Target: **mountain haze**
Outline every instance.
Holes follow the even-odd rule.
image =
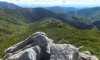
[[[71,13],[76,11],[80,9],[72,7],[62,7],[57,6],[53,7],[48,7],[44,9],[47,9],[54,12],[59,13]]]

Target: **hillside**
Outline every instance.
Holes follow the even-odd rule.
[[[12,37],[17,36],[27,31],[28,27],[29,27],[29,23],[27,22],[28,21],[23,18],[22,17],[18,18],[17,16],[8,14],[7,11],[11,12],[13,11],[11,11],[12,9],[11,10],[3,8],[0,8],[0,44],[3,44],[1,43],[5,44],[3,42],[6,41],[10,41],[7,39],[14,38]],[[0,46],[0,48],[5,47],[7,46]],[[3,50],[1,49],[0,49],[1,52]]]
[[[99,48],[100,46],[99,47],[100,37],[99,38],[100,33],[99,35],[100,31],[98,30],[85,30],[77,29],[69,25],[65,24],[58,20],[58,22],[52,24],[51,23],[49,27],[48,25],[48,21],[50,21],[51,20],[52,22],[52,19],[47,19],[49,20],[45,22],[46,21],[44,21],[40,23],[37,22],[36,24],[30,27],[30,32],[29,30],[30,34],[33,32],[40,31],[42,31],[48,34],[49,37],[57,41],[53,41],[57,43],[59,40],[64,39],[68,41],[70,42],[68,43],[75,44],[73,45],[80,47],[78,46],[83,46],[85,47],[81,50],[90,50],[88,51],[92,52],[92,54],[97,55],[100,59],[99,55],[100,57],[100,52],[99,54],[100,50]],[[46,27],[45,26],[44,28],[45,24],[47,24]],[[31,30],[32,27],[34,29]]]
[[[26,19],[32,22],[34,22],[46,17],[59,18],[58,14],[52,12],[48,10],[41,8],[22,8],[24,9],[20,9],[20,11]]]
[[[92,22],[99,21],[100,21],[100,16],[99,18],[100,14],[100,7],[95,7],[93,8],[87,8],[77,11],[77,15],[82,17],[86,18]]]
[[[92,24],[95,25],[99,30],[100,28],[100,21],[96,21]]]
[[[7,14],[11,15],[12,16],[16,16],[16,17],[21,19],[24,20],[24,19],[31,22],[39,21],[40,19],[50,17],[51,18],[55,18],[60,20],[71,25],[72,25],[77,28],[82,29],[92,29],[92,26],[90,22],[88,21],[87,20],[87,19],[82,18],[74,16],[69,14],[63,13],[55,13],[51,11],[41,8],[32,8],[34,9],[30,8],[22,8],[20,9],[5,9],[1,10],[3,11]],[[77,23],[77,24],[76,25],[76,23]]]
[[[56,13],[52,11],[42,8],[17,8],[19,9],[12,8],[14,9],[10,8],[0,7],[0,57],[3,57],[4,53],[3,52],[6,48],[15,44],[23,40],[29,36],[33,33],[38,31],[42,31],[46,33],[48,36],[54,40],[56,40],[53,42],[57,43],[61,40],[64,39],[68,41],[69,41],[69,43],[74,45],[78,47],[80,46],[84,46],[85,47],[81,49],[81,51],[85,50],[89,50],[92,54],[98,56],[100,60],[100,43],[99,45],[100,39],[100,31],[98,30],[100,27],[99,22],[98,20],[94,20],[90,17],[90,18],[87,18],[88,17],[94,15],[95,15],[94,18],[97,17],[99,17],[99,14],[98,14],[97,13],[99,13],[99,10],[100,9],[95,10],[95,12],[92,14],[89,14],[93,12],[94,11],[88,13],[89,12],[84,12],[82,13],[86,13],[82,15],[79,12],[80,16],[77,16],[73,14],[74,15],[67,13]],[[90,19],[93,21],[91,22],[95,21],[93,22],[95,23],[92,23],[91,23]],[[97,16],[94,14],[96,11]],[[86,14],[87,13],[87,16],[82,16]],[[71,8],[68,10],[69,11]],[[79,11],[81,11],[80,9]]]
[[[5,38],[0,38],[0,40],[3,40],[1,41],[9,39],[8,38],[9,35],[10,37],[17,34],[20,34],[20,31],[22,33],[26,31],[27,31],[28,26],[32,25],[30,24],[36,21],[37,22],[44,18],[48,18],[46,17],[51,18],[53,18],[58,19],[66,23],[68,23],[68,24],[73,26],[77,28],[84,29],[91,29],[91,27],[88,27],[87,23],[85,24],[83,19],[78,18],[67,14],[57,14],[42,8],[33,8],[35,9],[28,8],[16,9],[12,9],[2,8],[1,6],[0,11],[0,37],[4,37]],[[18,31],[19,31],[19,33],[15,33]]]
[[[70,14],[60,13],[59,16],[60,16],[62,21],[71,25],[75,27],[75,28],[82,29],[92,29],[93,27],[91,22],[84,18],[78,17],[75,16]]]
[[[100,33],[99,35],[100,31],[98,30],[85,30],[77,29],[72,26],[68,24],[66,24],[62,22],[59,20],[52,18],[46,18],[42,20],[41,20],[38,22],[37,22],[30,26],[30,27],[27,32],[24,33],[16,36],[11,37],[13,38],[7,39],[8,40],[1,43],[0,44],[1,48],[0,49],[1,53],[0,51],[0,55],[2,55],[1,52],[2,54],[3,50],[12,45],[21,41],[26,38],[33,33],[38,31],[42,31],[46,33],[47,35],[48,33],[48,36],[54,40],[56,40],[53,42],[57,43],[59,40],[64,39],[68,41],[70,41],[68,42],[78,47],[80,46],[84,46],[81,51],[86,50],[88,50],[93,54],[99,57],[100,59],[99,55],[100,57],[100,55],[99,51],[100,52],[99,46],[100,48],[99,44],[100,40]]]
[[[0,7],[8,8],[13,9],[21,8],[21,7],[16,5],[12,3],[4,2],[0,2]]]
[[[61,7],[57,6],[55,7],[51,7],[45,8],[51,11],[56,13],[60,13],[65,15],[66,14],[73,15],[69,17],[71,17],[74,16],[78,18],[81,18],[82,20],[76,19],[80,21],[77,22],[82,21],[84,18],[85,23],[81,23],[77,23],[80,25],[78,26],[76,24],[72,23],[70,24],[74,24],[72,25],[80,28],[81,27],[82,28],[84,27],[82,27],[83,26],[88,24],[86,24],[88,21],[88,23],[92,22],[91,23],[90,25],[94,25],[94,27],[96,24],[96,28],[100,29],[99,27],[100,27],[99,25],[95,23],[95,25],[94,22],[99,21],[100,21],[100,16],[99,18],[100,14],[100,7],[96,7],[86,8],[80,8],[66,7]],[[80,24],[81,24],[83,25],[81,26],[81,25]],[[67,16],[67,18],[68,18],[68,17]],[[71,20],[71,22],[72,22],[72,21]],[[97,25],[98,25],[98,26],[97,27]],[[88,26],[88,27],[89,27],[90,26]],[[90,27],[91,29],[91,26]]]
[[[78,10],[80,10],[80,8],[69,7],[65,7],[56,6],[52,7],[46,7],[45,9],[49,10],[56,13],[73,13],[77,11]]]
[[[22,16],[23,16],[29,21],[34,22],[39,20],[43,18],[48,18],[46,17],[54,18],[58,19],[64,22],[74,26],[75,27],[81,29],[92,29],[93,27],[91,23],[92,22],[87,21],[87,19],[82,18],[74,16],[69,14],[63,13],[55,13],[51,11],[41,8],[32,8],[34,9],[29,8],[31,9],[25,8],[21,9],[20,10],[21,14],[22,12]],[[77,24],[76,25],[76,23],[77,23]]]

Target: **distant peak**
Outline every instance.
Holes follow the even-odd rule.
[[[15,4],[3,1],[0,1],[0,7],[13,9],[20,8],[22,7],[18,6]]]

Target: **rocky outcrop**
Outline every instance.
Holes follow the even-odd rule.
[[[48,38],[46,34],[42,32],[37,32],[32,35],[28,37],[28,38],[21,42],[13,46],[12,46],[5,50],[5,53],[4,60],[99,60],[96,56],[90,55],[92,54],[88,51],[82,52],[80,54],[79,50],[80,49],[70,44],[57,44],[53,43],[53,40]]]
[[[89,51],[84,51],[80,53],[80,56],[82,60],[99,60],[96,56],[92,55],[91,54]]]

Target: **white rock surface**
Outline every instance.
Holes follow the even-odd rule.
[[[91,58],[91,60],[99,60],[96,56],[92,55]]]
[[[41,57],[41,54],[42,54],[41,48],[39,46],[32,47],[22,51],[21,51],[7,58],[7,59],[4,60],[40,60]],[[37,58],[37,56],[39,57]],[[38,56],[39,55],[39,56]]]
[[[79,60],[79,52],[76,47],[72,46],[74,45],[62,44],[52,44],[50,47],[50,56],[51,54],[50,60]]]
[[[80,53],[80,56],[82,60],[99,60],[96,56],[92,55],[91,54],[89,51],[84,51]]]

